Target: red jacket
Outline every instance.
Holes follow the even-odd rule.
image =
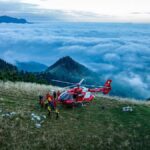
[[[53,96],[52,96],[48,93],[46,96],[46,98],[48,101],[49,102],[53,100]]]

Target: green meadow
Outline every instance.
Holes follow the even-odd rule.
[[[91,103],[87,105],[82,107],[72,108],[66,108],[60,105],[58,106],[60,114],[58,120],[55,119],[55,112],[52,113],[52,118],[48,117],[46,109],[42,108],[38,105],[38,94],[44,94],[48,91],[54,89],[55,91],[58,87],[47,86],[35,84],[25,83],[1,82],[0,85],[0,150],[69,150],[150,150],[150,103],[146,102],[131,102],[129,99],[128,101],[118,100],[114,98],[100,97],[96,97]],[[121,108],[126,106],[130,106],[133,108],[133,112],[123,112]],[[41,118],[39,120],[33,119],[32,116],[33,113]],[[36,126],[36,123],[40,124],[40,128]]]

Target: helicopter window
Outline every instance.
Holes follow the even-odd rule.
[[[61,100],[63,101],[73,99],[72,95],[68,93],[63,93],[60,97]]]
[[[91,95],[91,93],[90,92],[86,92],[85,97],[85,98],[89,98]]]

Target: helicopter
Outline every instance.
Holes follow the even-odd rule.
[[[111,84],[112,80],[110,79],[109,79],[105,82],[104,86],[99,86],[96,88],[88,88],[85,86],[95,86],[93,85],[88,85],[82,86],[82,84],[84,80],[83,78],[79,83],[63,82],[65,81],[56,80],[52,80],[52,81],[66,84],[70,84],[72,86],[69,86],[65,87],[70,89],[66,90],[60,94],[58,98],[58,102],[64,105],[69,106],[77,106],[79,104],[83,105],[83,104],[91,102],[95,97],[93,93],[101,92],[106,95],[107,94],[111,91],[112,87],[111,89]]]

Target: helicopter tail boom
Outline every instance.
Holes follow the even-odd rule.
[[[97,88],[89,89],[87,90],[90,92],[102,92],[104,94],[108,94],[111,90],[111,84],[112,80],[107,80],[104,85],[105,86]]]

